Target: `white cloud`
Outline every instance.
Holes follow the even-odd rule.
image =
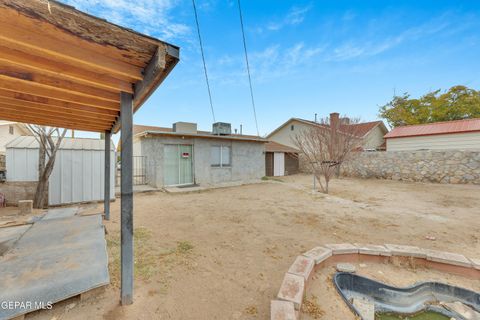
[[[304,20],[307,14],[311,10],[311,5],[303,7],[292,7],[285,16],[284,18],[277,20],[268,22],[264,27],[256,27],[254,30],[259,33],[266,31],[264,30],[271,31],[277,31],[287,26],[292,26],[301,24]]]
[[[396,35],[383,38],[376,37],[371,34],[367,34],[367,39],[348,39],[336,47],[331,49],[325,60],[330,61],[343,61],[363,57],[375,56],[394,48],[406,42],[420,40],[443,32],[450,28],[450,22],[444,17],[443,17],[429,21],[419,26],[409,28]]]
[[[134,29],[137,31],[158,37],[164,40],[168,40],[184,36],[190,32],[189,26],[183,24],[175,23],[170,19],[170,14],[177,4],[178,0],[139,0],[135,1],[123,0],[61,0],[64,2],[81,10],[108,20],[114,23]]]
[[[282,46],[278,44],[271,45],[259,51],[253,51],[249,54],[251,71],[254,82],[260,83],[300,73],[304,71],[304,67],[312,63],[316,57],[320,55],[324,49],[323,47],[310,47],[301,42],[288,46]],[[207,63],[210,67],[212,82],[231,85],[234,84],[246,84],[247,78],[244,56],[240,54],[236,55],[226,55],[216,59],[216,63]]]

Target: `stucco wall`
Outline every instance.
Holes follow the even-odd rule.
[[[294,142],[293,143],[293,138],[304,130],[310,130],[311,126],[301,122],[293,120],[272,135],[268,137],[269,140],[288,146],[298,149]],[[292,124],[293,126],[293,131],[292,128]]]
[[[23,135],[30,135],[30,133],[15,123],[8,124],[4,124],[0,123],[0,152],[5,152],[6,150],[5,146],[10,142],[16,138]],[[10,126],[14,126],[14,130],[13,134],[10,134],[9,129]]]
[[[164,159],[164,150],[163,148],[165,144],[189,144],[193,145],[193,154],[194,176],[195,183],[202,185],[212,185],[224,182],[237,181],[249,181],[259,179],[265,175],[265,166],[264,143],[226,140],[222,139],[177,138],[150,136],[141,139],[141,154],[147,157],[147,166],[146,171],[148,184],[154,187],[163,187],[164,173],[163,167]],[[220,144],[231,147],[231,166],[225,168],[211,167],[211,146]]]
[[[446,134],[440,135],[417,136],[413,137],[393,138],[387,139],[387,151],[395,151],[418,150],[426,149],[431,150],[447,150],[451,149],[460,150],[468,150],[466,149],[480,150],[480,132],[471,132],[469,133]]]
[[[429,151],[368,152],[361,152],[359,156],[348,162],[342,165],[342,174],[349,176],[353,176],[365,178],[378,178],[398,180],[449,183],[459,184],[460,183],[467,183],[480,184],[480,151]]]
[[[365,138],[364,145],[364,149],[376,149],[383,144],[384,140],[383,136],[387,133],[382,130],[382,129],[380,125],[379,125],[372,129],[369,133]]]

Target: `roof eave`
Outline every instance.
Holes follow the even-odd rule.
[[[261,143],[267,143],[268,141],[262,138],[254,138],[230,136],[215,135],[197,134],[177,132],[171,132],[149,131],[145,131],[140,133],[134,136],[141,137],[145,137],[149,135],[167,136],[174,137],[188,137],[197,138],[214,139],[218,139],[238,141],[256,142]]]

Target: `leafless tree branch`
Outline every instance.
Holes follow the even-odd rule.
[[[328,193],[330,181],[341,165],[345,161],[354,155],[356,150],[361,148],[362,141],[359,130],[359,119],[351,119],[346,117],[338,118],[338,113],[336,118],[326,118],[322,119],[316,124],[308,129],[302,131],[293,138],[293,141],[299,150],[301,155],[310,166],[313,173],[320,186],[322,192]],[[348,123],[344,120],[348,119]]]

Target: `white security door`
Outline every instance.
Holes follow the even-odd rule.
[[[186,185],[193,184],[193,156],[192,152],[193,150],[192,145],[164,145],[164,186]]]
[[[283,153],[279,153],[275,152],[274,155],[274,176],[284,176],[285,172],[285,154]]]

